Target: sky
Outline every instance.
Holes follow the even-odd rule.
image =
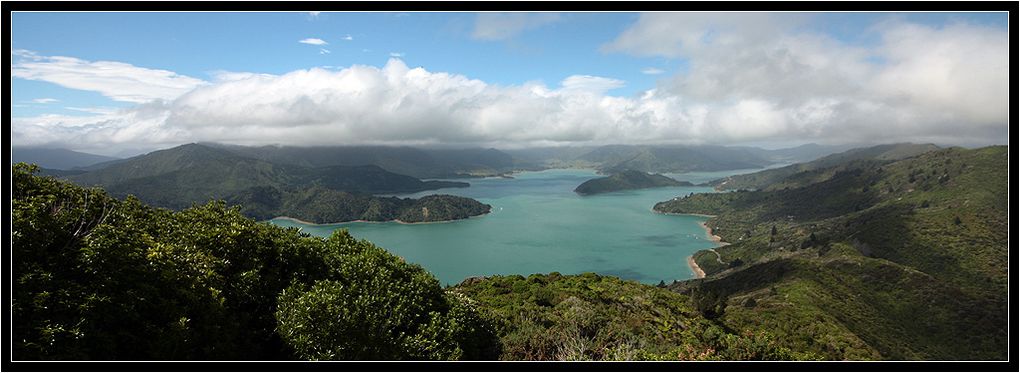
[[[14,12],[11,23],[11,132],[13,146],[62,147],[99,154],[125,156],[186,143],[203,141],[248,145],[348,145],[357,144],[516,148],[538,146],[625,144],[712,144],[774,147],[811,143],[880,143],[903,141],[973,146],[1008,143],[1009,49],[1006,13],[485,13],[377,12],[186,13]]]

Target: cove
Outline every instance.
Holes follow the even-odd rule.
[[[650,284],[693,278],[694,274],[686,264],[686,257],[699,250],[716,246],[699,224],[705,217],[656,214],[651,209],[656,202],[691,193],[713,192],[711,187],[672,187],[616,192],[583,197],[572,192],[575,187],[585,181],[599,176],[592,170],[569,169],[517,173],[513,179],[500,178],[468,179],[471,187],[443,189],[399,196],[415,198],[430,194],[450,194],[474,198],[492,206],[492,212],[483,216],[451,222],[425,224],[375,223],[352,223],[308,225],[286,219],[273,219],[270,223],[286,227],[299,227],[304,232],[318,236],[327,236],[337,229],[348,229],[355,238],[368,240],[413,263],[419,264],[436,276],[443,285],[454,285],[469,277],[478,276],[559,272],[565,274],[592,272]],[[704,172],[667,175],[697,184],[721,177],[759,170],[736,170],[721,172]]]

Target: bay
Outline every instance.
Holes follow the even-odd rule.
[[[451,222],[420,224],[388,222],[310,225],[284,219],[273,219],[271,223],[286,227],[299,227],[304,232],[318,236],[327,236],[337,229],[348,229],[353,236],[370,241],[410,262],[419,264],[432,273],[444,284],[456,284],[469,277],[477,276],[558,272],[564,274],[593,272],[651,284],[693,278],[694,274],[686,262],[686,257],[699,250],[715,246],[699,223],[707,219],[697,216],[657,214],[651,210],[655,203],[691,193],[713,192],[711,187],[669,187],[580,196],[573,192],[574,188],[585,181],[599,176],[592,170],[570,169],[553,169],[541,171],[517,173],[513,179],[499,178],[469,179],[470,187],[442,189],[399,196],[415,198],[431,194],[450,194],[474,198],[492,206],[492,212],[483,216]],[[721,177],[759,170],[735,170],[720,172],[704,172],[667,175],[697,184]]]

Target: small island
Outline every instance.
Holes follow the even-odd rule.
[[[491,211],[491,206],[470,198],[450,195],[430,195],[415,199],[411,198],[385,197],[315,187],[293,191],[282,191],[269,187],[261,187],[251,189],[228,200],[227,204],[240,206],[241,213],[259,220],[265,220],[277,217],[287,217],[298,221],[315,224],[328,224],[357,221],[416,223],[449,221],[463,219],[486,214]]]
[[[581,195],[587,195],[617,191],[672,186],[695,186],[691,183],[686,181],[678,181],[660,174],[650,174],[640,171],[631,170],[621,171],[610,176],[588,180],[577,187],[574,191]]]

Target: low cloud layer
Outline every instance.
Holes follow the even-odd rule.
[[[904,23],[881,24],[871,31],[880,35],[875,46],[852,46],[823,35],[794,31],[799,19],[781,15],[742,15],[737,18],[656,13],[642,16],[636,24],[602,47],[605,52],[688,59],[690,68],[675,76],[664,76],[657,87],[634,97],[617,97],[606,93],[628,83],[612,77],[573,75],[552,87],[541,84],[497,85],[455,74],[408,67],[396,57],[382,67],[356,65],[338,70],[315,68],[278,75],[223,72],[212,82],[117,63],[84,61],[72,58],[34,56],[14,65],[15,77],[50,81],[67,87],[97,91],[112,98],[143,104],[127,109],[84,117],[51,115],[13,119],[12,132],[15,145],[63,145],[78,149],[108,150],[120,147],[161,147],[199,140],[253,145],[270,144],[303,145],[360,144],[485,146],[510,147],[580,144],[741,143],[772,141],[1006,143],[1008,103],[1008,41],[1003,29],[956,23],[940,28]],[[115,64],[121,81],[95,72],[96,64]]]

